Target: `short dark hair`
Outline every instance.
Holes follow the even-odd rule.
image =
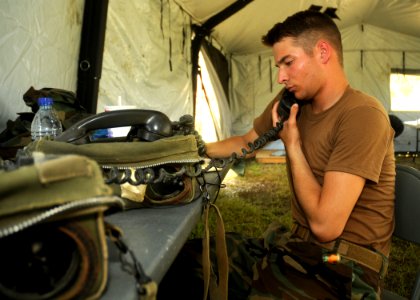
[[[312,55],[312,50],[316,43],[321,38],[323,38],[330,42],[333,47],[336,51],[338,55],[340,63],[343,64],[343,60],[341,34],[337,26],[332,19],[332,18],[325,14],[314,10],[305,10],[288,17],[285,21],[275,24],[262,38],[263,45],[271,46],[287,37],[291,37],[295,39],[297,44],[301,46],[307,54]]]

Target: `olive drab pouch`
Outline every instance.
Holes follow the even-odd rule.
[[[59,118],[62,124],[64,129],[69,127],[77,121],[90,115],[86,111],[86,110],[81,104],[75,93],[71,91],[55,88],[45,87],[38,90],[35,89],[31,86],[25,93],[23,96],[23,99],[26,105],[30,107],[33,113],[36,113],[38,109],[38,98],[43,97],[49,97],[53,99],[53,107]]]
[[[175,135],[152,141],[88,143],[79,145],[57,141],[40,140],[33,142],[26,147],[25,151],[31,153],[41,152],[47,154],[63,155],[68,154],[76,154],[88,157],[96,161],[101,167],[106,180],[114,189],[115,194],[122,197],[125,201],[125,209],[148,206],[158,206],[188,203],[199,197],[200,191],[196,178],[201,172],[201,166],[202,160],[198,153],[195,135]]]
[[[31,124],[35,114],[39,110],[38,102],[38,98],[43,97],[49,97],[53,99],[53,108],[60,120],[64,130],[70,127],[81,119],[85,118],[93,114],[88,113],[84,107],[82,107],[74,92],[56,88],[50,88],[48,87],[37,90],[31,86],[23,95],[23,100],[26,105],[31,108],[31,112],[18,112],[18,117],[14,120],[8,120],[5,129],[0,134],[0,156],[4,159],[13,159],[16,155],[17,151],[21,149],[31,142]]]
[[[71,155],[56,157],[41,156],[35,158],[29,163],[13,168],[0,170],[0,299],[98,299],[103,292],[107,281],[107,260],[108,256],[104,225],[104,213],[112,207],[121,207],[121,199],[112,195],[112,189],[104,182],[102,171],[96,162],[86,157]]]

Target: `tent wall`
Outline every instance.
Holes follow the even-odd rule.
[[[230,110],[226,93],[225,87],[222,81],[224,81],[228,84],[228,78],[220,74],[229,73],[225,70],[218,73],[215,67],[214,61],[208,51],[209,47],[202,47],[202,50],[199,55],[198,63],[200,68],[196,100],[196,117],[195,128],[201,135],[204,141],[208,142],[212,142],[225,139],[231,135],[232,128],[231,127],[232,122]],[[210,136],[207,134],[208,128],[211,127],[210,121],[214,126],[215,136]],[[205,114],[209,116],[209,118],[204,118]],[[199,111],[200,105],[201,107],[201,111]]]
[[[168,115],[171,120],[178,120],[180,116],[193,113],[193,105],[191,80],[190,49],[191,40],[190,17],[171,1],[141,0],[143,1],[131,0],[125,1],[111,0],[109,2],[103,66],[98,99],[97,113],[103,111],[105,105],[118,105],[120,98],[123,105],[134,105],[138,108],[158,110]]]
[[[281,86],[276,81],[276,69],[270,52],[259,55],[248,55],[232,56],[230,60],[231,64],[231,89],[230,104],[233,122],[232,127],[232,134],[235,135],[246,133],[252,127],[253,119],[263,111],[269,101],[271,101],[277,93],[281,90]]]
[[[380,100],[389,112],[397,116],[404,121],[413,120],[420,118],[420,112],[391,112],[390,77],[391,69],[395,68],[404,69],[420,69],[420,39],[388,30],[383,29],[373,26],[363,25],[365,26],[353,26],[342,31],[345,53],[345,68],[350,82],[353,86],[374,96]],[[405,126],[404,132],[395,139],[395,150],[399,152],[416,150],[416,130],[411,127]],[[403,59],[403,52],[405,52],[405,59]]]
[[[27,0],[1,0],[0,5],[0,92],[0,131],[4,130],[7,120],[16,120],[18,112],[30,111],[23,101],[23,94],[32,86],[36,89],[47,87],[60,88],[76,92],[77,69],[83,14],[84,0],[41,0],[37,1]]]
[[[140,1],[133,0],[127,1],[110,0],[109,4],[102,76],[100,83],[97,112],[103,111],[105,105],[118,105],[120,98],[123,105],[134,105],[139,108],[160,110],[174,120],[185,114],[192,114],[193,110],[191,80],[190,49],[191,33],[190,26],[191,22],[190,17],[171,1],[144,0]],[[7,120],[15,120],[19,112],[31,111],[23,101],[23,94],[32,86],[36,89],[51,87],[64,89],[76,92],[78,62],[83,16],[84,0],[47,0],[33,1],[29,0],[9,1],[0,1],[0,12],[2,16],[0,30],[0,101],[1,105],[0,116],[0,131],[4,130]]]
[[[420,69],[420,39],[372,26],[366,25],[355,25],[342,30],[345,70],[351,86],[374,96],[381,101],[388,112],[396,115],[403,120],[412,120],[420,118],[420,112],[390,112],[390,87],[389,80],[392,68]],[[233,125],[233,134],[243,134],[251,128],[253,119],[261,113],[268,102],[272,100],[281,87],[276,81],[277,71],[272,60],[272,52],[268,51],[257,55],[233,55],[231,59],[231,106]],[[416,135],[415,129],[406,126],[403,133],[395,139],[396,151],[415,151]],[[405,66],[402,58],[403,52],[405,52]]]

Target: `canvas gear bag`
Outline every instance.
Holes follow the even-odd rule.
[[[151,142],[123,142],[93,143],[78,145],[55,141],[41,140],[33,142],[26,147],[25,152],[30,154],[36,152],[59,155],[74,154],[86,156],[96,161],[102,168],[104,176],[108,183],[113,183],[114,192],[126,200],[125,209],[147,206],[155,206],[172,205],[191,202],[201,194],[195,178],[201,174],[201,166],[202,160],[198,154],[196,140],[194,135],[176,135],[171,137],[161,139]]]
[[[16,166],[2,162],[0,173],[0,299],[27,299],[31,300],[58,299],[98,299],[104,291],[107,280],[108,253],[105,232],[104,213],[112,208],[120,209],[123,205],[121,199],[113,195],[112,189],[104,182],[101,170],[95,161],[83,156],[73,155],[50,157],[36,153],[32,160],[22,160],[26,165]],[[146,280],[144,286],[154,284]]]
[[[53,141],[37,141],[30,144],[25,148],[26,156],[34,152],[41,152],[49,154],[78,154],[94,159],[102,167],[104,176],[108,184],[112,184],[116,195],[120,196],[126,200],[126,209],[146,206],[158,206],[188,203],[201,196],[196,179],[201,173],[201,162],[200,152],[204,149],[204,143],[199,135],[194,129],[193,117],[189,115],[182,116],[178,122],[172,122],[166,115],[159,111],[136,109],[129,109],[99,113],[81,120],[65,131]],[[119,127],[130,127],[129,132],[124,136],[101,135],[103,131],[108,132],[109,128]]]

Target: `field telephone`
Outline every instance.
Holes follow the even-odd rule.
[[[106,183],[120,185],[123,197],[137,202],[144,206],[149,205],[166,205],[191,201],[195,199],[197,187],[192,179],[199,175],[199,166],[202,160],[199,154],[203,147],[195,130],[192,116],[184,115],[177,122],[173,122],[162,112],[153,110],[135,109],[122,110],[108,111],[90,116],[75,123],[52,141],[42,141],[31,145],[32,150],[53,154],[77,153],[93,159],[102,167]],[[109,135],[109,129],[119,128],[128,126],[127,131],[117,136]],[[146,184],[146,190],[139,185]]]
[[[131,126],[129,133],[123,140],[131,140],[136,139],[144,141],[155,141],[164,137],[169,137],[173,135],[172,128],[172,122],[166,115],[159,111],[139,109],[129,109],[125,110],[120,110],[104,112],[85,118],[74,124],[54,140],[75,144],[84,144],[92,142],[101,142],[110,141],[113,139],[105,138],[96,140],[93,135],[95,131],[102,129]]]

